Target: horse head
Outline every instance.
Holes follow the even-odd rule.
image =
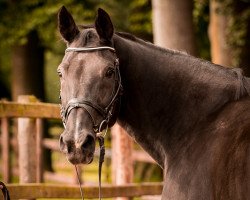
[[[113,44],[113,39],[114,29],[109,16],[104,10],[99,9],[98,14],[95,21],[95,25],[87,27],[81,26],[77,26],[73,18],[66,8],[62,7],[58,14],[58,25],[61,35],[67,46],[64,57],[57,70],[60,78],[60,85],[61,113],[63,122],[65,129],[60,138],[60,150],[66,154],[68,160],[73,164],[87,164],[92,162],[95,149],[95,142],[100,132],[106,129],[114,124],[117,118],[119,101],[121,92],[121,80],[119,68],[119,62]]]

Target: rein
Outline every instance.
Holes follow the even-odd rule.
[[[104,161],[105,152],[104,139],[107,132],[109,126],[109,122],[113,114],[114,110],[114,105],[117,100],[120,96],[122,92],[122,88],[120,72],[119,67],[119,60],[120,59],[116,58],[114,63],[115,67],[115,83],[113,91],[111,96],[110,101],[104,108],[92,102],[82,99],[81,100],[74,98],[68,101],[66,107],[61,106],[61,115],[64,127],[66,128],[67,119],[71,111],[76,108],[83,108],[87,113],[91,119],[93,124],[93,129],[97,136],[100,148],[99,167],[98,171],[99,191],[99,200],[101,200],[101,177],[102,165]],[[116,52],[114,48],[107,46],[102,46],[100,47],[75,48],[68,47],[65,51],[65,53],[70,52],[87,52],[105,50],[109,50],[115,53]],[[95,122],[94,118],[88,110],[88,107],[92,108],[96,111],[102,116],[103,120],[98,124]],[[79,174],[75,164],[75,168],[78,180],[82,200],[84,200],[84,197],[82,189]],[[105,130],[102,135],[102,130]]]
[[[4,198],[4,200],[10,200],[9,192],[8,192],[7,188],[4,183],[0,181],[0,188],[2,191]]]
[[[104,141],[104,137],[100,136],[98,138],[100,149],[99,168],[98,166],[98,182],[99,182],[98,186],[99,196],[99,200],[101,200],[101,173],[102,165],[104,161],[105,151]],[[76,173],[79,186],[81,196],[82,200],[84,200],[83,189],[82,191],[82,186],[78,170],[76,165],[75,164],[75,169]]]

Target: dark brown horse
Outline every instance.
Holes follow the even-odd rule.
[[[62,62],[58,68],[61,84],[62,115],[65,129],[60,138],[60,148],[66,155],[69,161],[74,164],[87,163],[92,162],[97,132],[113,125],[116,120],[156,161],[164,171],[164,187],[162,195],[162,200],[185,200],[190,199],[195,200],[216,199],[233,200],[250,198],[250,103],[249,97],[250,85],[250,80],[242,75],[239,69],[234,70],[225,68],[180,52],[161,48],[126,33],[115,33],[109,15],[100,8],[94,26],[77,26],[69,12],[63,6],[58,15],[60,33],[68,45]]]

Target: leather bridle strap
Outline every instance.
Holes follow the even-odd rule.
[[[105,153],[104,137],[100,136],[98,136],[99,145],[100,149],[100,154],[98,171],[99,187],[99,200],[101,200],[101,179],[102,165],[104,161]]]
[[[77,48],[79,47],[76,48],[72,47],[68,47],[65,51],[65,53],[70,51],[77,52],[91,51],[102,50],[110,50],[114,52],[115,52],[115,49],[113,47],[105,46],[101,46],[99,47],[81,47]]]
[[[115,63],[115,83],[118,82],[118,84],[116,88],[114,93],[113,93],[109,103],[103,108],[100,106],[89,101],[85,100],[81,100],[74,98],[70,100],[67,104],[65,108],[61,105],[61,115],[64,127],[66,127],[66,122],[69,115],[72,110],[76,108],[82,108],[86,110],[91,119],[93,123],[93,127],[95,132],[98,133],[102,131],[106,126],[106,130],[107,129],[109,121],[112,115],[114,102],[115,102],[122,90],[121,79],[119,67],[119,62],[118,58],[116,58]],[[101,47],[86,47],[76,48],[70,47],[65,50],[65,52],[71,52],[69,51],[78,52],[85,52],[101,50],[109,50],[115,52],[115,48],[107,46],[103,46]],[[103,118],[99,125],[96,124],[94,119],[89,111],[87,107],[90,107],[97,111]]]
[[[98,177],[99,185],[98,183],[99,196],[99,200],[101,200],[101,179],[102,165],[104,161],[105,154],[104,137],[100,136],[97,137],[98,139],[100,149],[100,153],[98,172]],[[75,169],[78,181],[80,192],[82,200],[84,200],[84,196],[82,188],[82,186],[79,173],[76,165],[75,164]],[[7,200],[6,198],[5,200]]]
[[[121,83],[121,78],[119,68],[119,63],[118,59],[116,59],[115,64],[115,69],[116,69],[115,73],[116,79],[115,78],[115,83],[117,82],[117,87],[115,84],[114,90],[114,91],[108,104],[103,108],[100,106],[96,104],[89,101],[75,98],[71,99],[64,108],[61,104],[61,115],[64,127],[66,128],[66,123],[69,115],[72,110],[76,108],[82,108],[86,110],[92,120],[94,129],[96,133],[100,133],[102,129],[104,124],[108,124],[113,112],[113,106],[115,102],[122,92],[123,89]],[[90,107],[97,111],[102,117],[103,119],[99,125],[96,124],[94,119],[89,111],[87,107]]]
[[[105,125],[106,126],[106,130],[104,134],[105,135],[99,134],[97,134],[97,138],[99,143],[100,148],[99,167],[98,171],[99,187],[99,200],[101,200],[101,177],[102,165],[104,161],[105,152],[104,139],[106,133],[108,128],[109,121],[113,113],[114,105],[115,102],[121,93],[122,89],[121,79],[119,67],[119,60],[120,59],[116,58],[115,63],[115,84],[118,82],[117,88],[114,84],[114,90],[111,97],[110,101],[104,109],[100,106],[89,101],[83,100],[79,100],[75,98],[70,100],[67,104],[65,108],[61,105],[61,115],[64,127],[66,128],[66,122],[69,115],[71,111],[75,108],[82,108],[87,111],[87,112],[91,119],[93,124],[93,128],[96,133],[100,133],[103,129]],[[86,47],[76,48],[68,47],[65,51],[65,53],[70,51],[75,52],[86,52],[104,50],[109,50],[115,53],[115,49],[112,47],[107,46],[103,46],[101,47]],[[96,124],[94,119],[89,111],[87,107],[90,107],[97,111],[103,118],[103,119],[99,125]],[[82,199],[83,200],[84,199],[79,176],[76,165],[75,167],[78,178],[81,193]]]
[[[4,200],[10,200],[10,198],[8,190],[4,183],[0,181],[0,188],[2,191],[4,198]]]
[[[94,119],[88,110],[87,107],[90,107],[97,111],[104,119],[107,115],[107,114],[104,109],[103,110],[100,106],[92,104],[91,102],[82,100],[80,101],[76,98],[74,98],[70,100],[65,108],[64,109],[61,105],[61,115],[64,127],[66,128],[66,122],[71,111],[76,108],[82,108],[87,111],[87,113],[90,117],[92,121],[93,125],[95,129],[98,128]]]

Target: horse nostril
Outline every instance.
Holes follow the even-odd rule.
[[[65,144],[63,140],[63,136],[61,134],[59,141],[59,146],[61,151],[64,151],[65,147]]]
[[[70,154],[71,153],[73,149],[71,144],[68,144],[67,147],[67,153]]]
[[[69,139],[68,142],[66,139],[66,142],[64,138],[61,134],[59,141],[60,150],[65,153],[69,153],[68,154],[72,152],[73,148],[72,147],[72,143]]]
[[[92,151],[94,147],[94,141],[95,141],[93,136],[89,135],[87,135],[87,136],[81,147],[83,151],[84,150],[87,150]]]

